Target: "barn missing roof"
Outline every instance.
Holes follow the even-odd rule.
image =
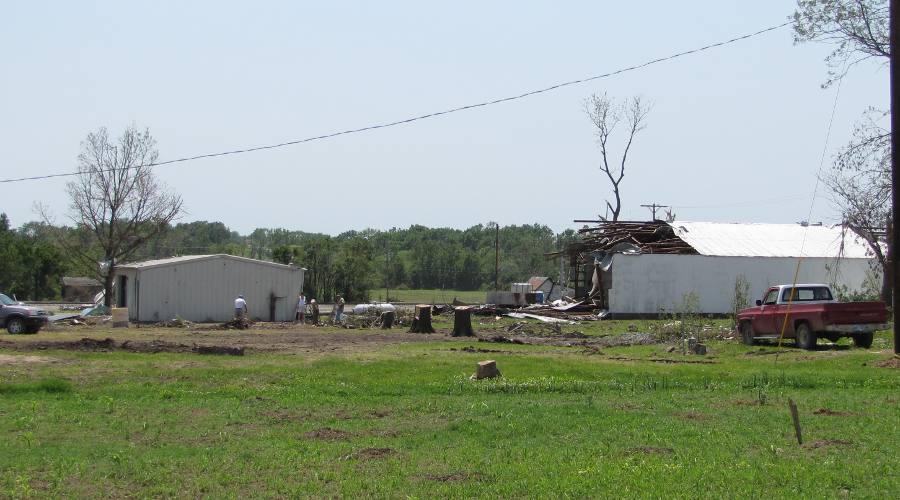
[[[751,297],[755,297],[771,284],[788,283],[793,280],[798,258],[802,257],[798,281],[839,284],[853,290],[861,289],[872,268],[867,244],[850,231],[840,226],[779,224],[691,222],[685,221],[620,222],[599,222],[579,230],[581,241],[571,244],[561,252],[568,259],[570,279],[575,286],[577,297],[590,297],[597,306],[621,317],[655,315],[676,310],[689,294],[693,294],[701,313],[726,313],[732,310],[736,283],[739,279],[749,283]]]

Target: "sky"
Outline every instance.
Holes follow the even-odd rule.
[[[520,93],[608,72],[784,23],[794,10],[794,1],[699,0],[690,2],[549,1],[433,2],[302,1],[4,2],[0,16],[0,179],[74,171],[81,140],[103,125],[115,136],[131,124],[151,130],[163,160],[277,143],[395,120]],[[867,107],[889,108],[889,73],[877,62],[857,65],[839,87],[825,89],[827,44],[794,44],[789,26],[751,39],[633,71],[510,102],[388,128],[276,149],[157,167],[156,176],[183,197],[186,212],[180,221],[217,220],[244,234],[262,226],[335,234],[351,229],[425,226],[465,228],[480,223],[545,224],[557,231],[581,226],[572,220],[597,218],[611,192],[583,101],[601,92],[620,100],[638,95],[652,104],[646,127],[634,140],[622,186],[622,220],[648,220],[651,214],[642,204],[670,205],[679,219],[698,221],[792,223],[807,220],[837,223],[838,212],[816,180],[825,149],[825,169]],[[1,207],[15,227],[37,218],[35,202],[46,206],[64,223],[69,207],[64,178],[4,184]],[[834,122],[826,144],[826,136],[835,101]],[[611,149],[621,152],[621,135]]]

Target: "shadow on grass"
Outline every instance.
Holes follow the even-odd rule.
[[[35,382],[15,383],[4,383],[0,384],[0,394],[4,395],[8,395],[37,392],[43,392],[52,394],[59,393],[67,393],[71,391],[71,383],[63,379],[55,378],[47,378]]]

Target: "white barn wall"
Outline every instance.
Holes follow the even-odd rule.
[[[293,319],[296,297],[302,288],[304,273],[303,269],[225,257],[217,257],[192,260],[158,266],[133,269],[124,269],[119,273],[128,276],[130,293],[128,299],[130,319],[144,322],[165,320],[177,317],[198,322],[214,321],[219,322],[230,320],[234,316],[233,302],[238,294],[243,294],[248,302],[248,313],[251,318],[269,320],[269,297],[271,292],[282,298],[276,302],[275,321],[288,321]]]
[[[792,282],[798,259],[783,257],[736,257],[689,255],[643,254],[635,255],[615,254],[612,265],[612,283],[609,292],[609,311],[614,314],[657,314],[663,311],[673,312],[681,304],[685,293],[694,292],[699,300],[699,313],[727,313],[731,311],[735,281],[738,275],[743,275],[750,284],[750,303],[760,297],[768,286]],[[854,290],[861,288],[869,267],[869,259],[840,259],[838,283]],[[826,283],[830,281],[826,265],[833,267],[837,261],[831,258],[805,258],[802,262],[798,282],[815,283]]]

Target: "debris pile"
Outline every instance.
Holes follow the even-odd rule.
[[[676,235],[673,228],[667,223],[662,221],[642,222],[610,221],[600,221],[597,226],[580,228],[581,241],[569,245],[566,250],[569,255],[596,252],[621,252],[659,254],[678,254],[695,255],[699,253],[692,246]]]

